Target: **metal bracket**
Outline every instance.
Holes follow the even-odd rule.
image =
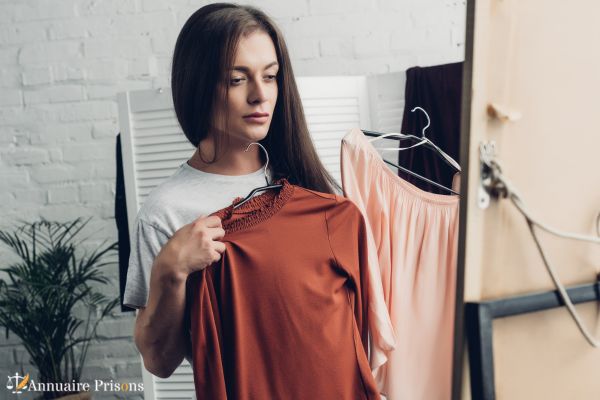
[[[495,162],[496,154],[496,145],[495,141],[486,141],[480,143],[479,147],[480,159],[480,181],[478,191],[478,205],[480,209],[485,209],[489,207],[491,197],[497,198],[501,198],[507,197],[508,193],[507,188],[499,178],[501,171],[500,166]]]

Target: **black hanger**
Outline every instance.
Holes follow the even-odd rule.
[[[252,196],[258,192],[265,191],[271,189],[281,188],[284,185],[280,184],[271,184],[273,185],[268,185],[256,188],[251,191],[244,199],[237,203],[233,206],[233,209],[235,209],[242,205],[246,202],[252,198]]]
[[[254,142],[249,144],[245,151],[247,151],[252,144],[256,144],[261,147],[264,151],[266,155],[267,161],[264,168],[265,170],[265,177],[267,185],[259,187],[254,189],[243,199],[234,205],[233,208],[234,209],[238,208],[252,198],[255,194],[259,192],[264,191],[271,189],[277,189],[282,187],[282,184],[269,184],[268,174],[267,169],[269,161],[269,156],[266,150],[259,142]]]

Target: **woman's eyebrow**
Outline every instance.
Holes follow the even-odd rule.
[[[249,72],[250,70],[248,67],[244,66],[235,66],[231,69],[234,70],[245,72]],[[273,61],[265,66],[264,68],[265,70],[271,67],[271,66],[278,65],[278,63],[277,61]]]

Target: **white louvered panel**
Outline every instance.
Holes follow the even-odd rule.
[[[184,162],[190,157],[194,150],[192,146],[184,135],[178,123],[171,101],[165,101],[165,107],[154,106],[147,111],[138,106],[138,111],[131,114],[131,123],[133,131],[132,140],[134,144],[135,169],[136,175],[137,196],[139,207],[144,201],[148,194],[158,185],[167,178]],[[165,95],[170,97],[170,92]],[[154,91],[149,91],[154,95]]]
[[[356,111],[357,104],[352,104],[345,106],[340,106],[333,104],[328,106],[318,105],[320,106],[315,105],[309,106],[306,105],[307,101],[303,100],[304,110],[312,115],[321,115],[325,114],[332,115],[343,114],[347,114],[352,113]]]
[[[140,207],[149,193],[172,174],[184,162],[193,154],[194,149],[182,132],[174,112],[170,90],[146,90],[120,93],[118,97],[120,129],[122,136],[124,170],[130,238],[134,223],[134,219]],[[190,399],[194,397],[193,373],[190,365],[185,359],[169,379],[161,379],[152,375],[143,367],[142,372],[145,388],[145,398],[149,400]]]
[[[182,132],[177,120],[172,104],[170,91],[164,91],[160,93],[153,91],[141,91],[132,93],[132,112],[130,118],[133,132],[132,139],[134,146],[134,154],[138,205],[141,205],[151,190],[171,175],[180,164],[189,158],[194,149]],[[146,92],[146,97],[141,95]]]
[[[163,126],[156,125],[158,126],[148,127],[136,131],[136,137],[141,138],[150,138],[159,136],[160,137],[167,135],[179,136],[183,133],[179,127],[168,125],[161,125]]]
[[[145,164],[149,164],[162,161],[176,160],[180,160],[189,158],[190,154],[190,146],[187,146],[187,149],[183,150],[170,151],[166,149],[164,151],[160,151],[163,145],[158,146],[154,146],[150,151],[142,153],[137,153],[136,158],[140,165]]]
[[[137,162],[137,169],[139,172],[144,171],[163,171],[168,170],[171,172],[181,164],[181,160],[171,159],[167,160],[159,160],[144,162]]]
[[[340,131],[349,130],[348,126],[356,123],[358,122],[332,122],[320,124],[313,124],[309,122],[308,127],[311,135],[319,134],[336,133]]]
[[[194,397],[195,389],[193,379],[193,373],[191,365],[185,360],[174,372],[172,376],[166,379],[155,377],[155,386],[154,391],[156,400],[174,400],[185,399],[187,400]]]
[[[165,134],[160,136],[136,137],[137,149],[142,149],[146,146],[150,146],[160,144],[180,143],[181,137],[181,133],[173,133],[169,134]]]
[[[174,114],[171,118],[151,118],[135,120],[133,125],[136,130],[140,136],[145,136],[149,132],[155,131],[159,128],[164,131],[169,131],[175,132],[180,129],[175,118]]]
[[[138,171],[138,180],[154,179],[158,178],[158,179],[166,177],[171,173],[170,171],[160,170],[140,170],[142,171]]]
[[[369,114],[367,96],[366,79],[362,76],[350,76],[348,77],[306,77],[297,79],[299,92],[300,92],[310,134],[318,154],[325,167],[341,186],[340,157],[340,145],[342,137],[353,127],[369,125]]]
[[[402,121],[402,113],[403,115],[405,100],[392,100],[388,101],[380,101],[379,108],[374,111],[376,115],[376,120],[378,123],[377,131],[386,132],[400,132]]]
[[[155,400],[188,400],[193,398],[194,394],[193,384],[191,388],[182,389],[171,386],[160,388],[157,386],[155,389]]]
[[[138,146],[135,152],[135,155],[138,156],[145,154],[159,153],[173,151],[189,151],[191,145],[187,142],[165,142],[160,144],[160,146],[152,145],[148,145]]]
[[[141,179],[138,185],[138,189],[147,188],[151,189],[159,185],[163,180],[169,176],[166,174],[161,174],[161,175],[154,178],[149,178]]]

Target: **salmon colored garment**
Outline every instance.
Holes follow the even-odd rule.
[[[355,203],[367,221],[368,233],[373,239],[378,257],[385,299],[396,335],[396,346],[394,350],[384,354],[388,359],[386,363],[374,372],[379,389],[390,400],[447,400],[451,398],[451,384],[458,229],[459,196],[435,194],[424,191],[402,179],[384,163],[380,155],[360,129],[354,128],[343,137],[341,147],[341,166],[344,195]]]
[[[342,196],[317,192],[293,185],[282,177],[283,188],[258,194],[235,210],[232,205],[242,199],[237,197],[231,205],[212,214],[220,217],[226,234],[222,240],[226,247],[221,259],[203,270],[192,273],[187,282],[188,307],[191,313],[191,331],[194,380],[197,398],[214,400],[231,399],[267,400],[274,399],[294,400],[321,399],[351,400],[380,398],[367,358],[369,287],[364,218],[356,206]]]

